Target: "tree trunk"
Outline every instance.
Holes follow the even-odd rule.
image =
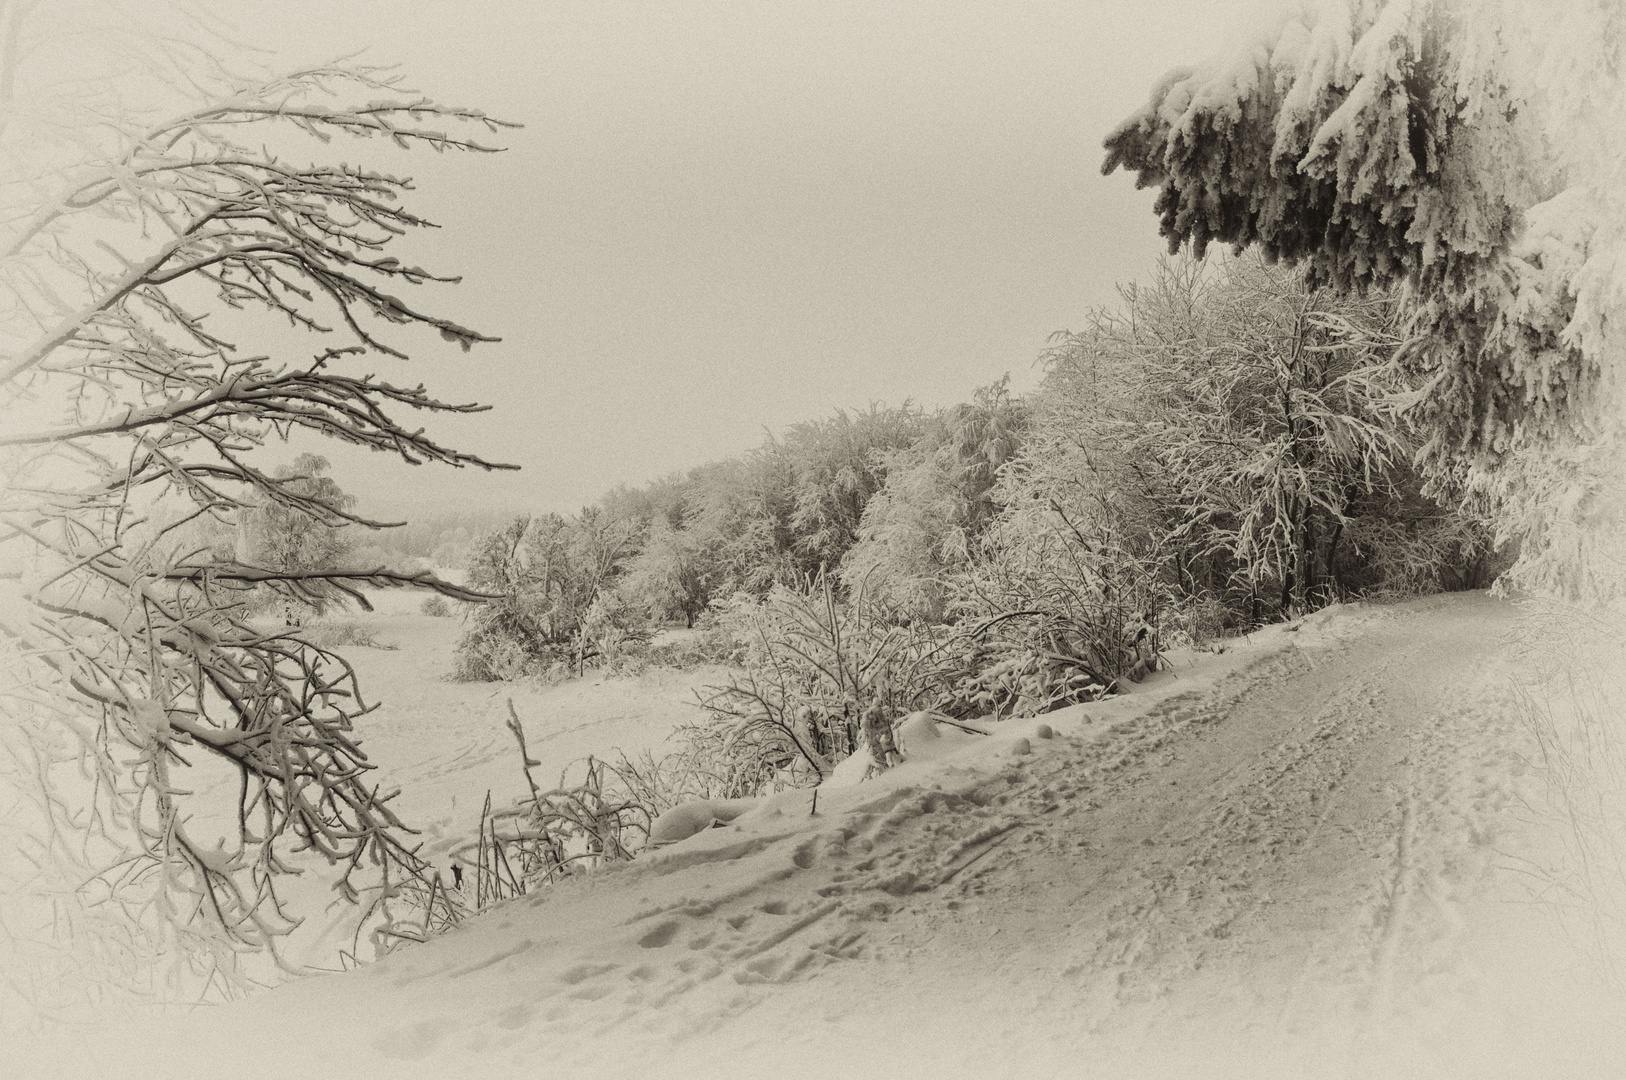
[[[1328,576],[1335,593],[1341,594],[1343,590],[1342,584],[1339,578],[1335,561],[1336,555],[1345,523],[1341,521],[1335,525],[1329,542],[1325,559]]]
[[[1300,596],[1299,601],[1301,610],[1308,610],[1316,584],[1315,560],[1316,556],[1316,537],[1313,519],[1307,508],[1302,528],[1302,536],[1299,555],[1300,563]]]

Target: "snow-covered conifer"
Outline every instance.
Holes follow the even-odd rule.
[[[1395,360],[1413,382],[1406,417],[1422,435],[1420,455],[1435,491],[1466,498],[1496,513],[1501,535],[1524,544],[1514,579],[1566,592],[1612,591],[1626,579],[1610,549],[1624,519],[1618,491],[1625,440],[1621,392],[1626,312],[1626,10],[1590,0],[1309,0],[1284,7],[1235,54],[1167,75],[1146,106],[1107,137],[1105,170],[1125,167],[1159,190],[1156,208],[1169,243],[1258,245],[1268,257],[1307,263],[1312,281],[1345,290],[1403,283],[1410,331]]]

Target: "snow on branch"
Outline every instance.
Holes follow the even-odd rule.
[[[0,711],[24,700],[46,759],[68,747],[94,785],[58,791],[50,769],[40,773],[49,852],[83,863],[75,830],[95,829],[101,854],[84,876],[129,910],[160,912],[178,940],[225,950],[272,949],[303,917],[286,907],[279,881],[304,871],[328,872],[359,933],[406,924],[449,925],[458,909],[432,881],[406,826],[374,783],[355,726],[371,709],[344,658],[252,616],[256,596],[317,604],[343,598],[368,608],[365,589],[420,588],[473,604],[490,597],[431,575],[379,567],[264,566],[217,540],[276,507],[319,529],[385,526],[357,513],[335,485],[262,465],[258,450],[300,431],[391,454],[410,464],[513,469],[443,444],[400,413],[473,414],[487,406],[452,403],[357,366],[408,355],[393,333],[420,327],[463,349],[500,340],[419,306],[403,294],[410,286],[459,280],[395,258],[387,245],[431,224],[399,204],[412,181],[352,164],[293,164],[248,132],[270,124],[328,145],[336,136],[387,139],[393,148],[495,152],[479,138],[517,125],[404,91],[377,70],[325,66],[247,87],[160,124],[124,132],[116,153],[61,171],[62,189],[42,198],[32,183],[0,187],[13,202],[0,230],[0,409],[0,659],[8,676]],[[211,761],[236,773],[239,785],[235,826],[217,835],[197,823],[184,771]],[[284,357],[288,333],[245,355],[236,338],[253,332],[237,312],[258,312],[334,342],[302,360]],[[399,933],[374,935],[384,949]]]
[[[1515,0],[1308,0],[1287,8],[1235,54],[1173,72],[1155,87],[1149,102],[1106,137],[1103,171],[1130,170],[1141,187],[1158,187],[1155,210],[1172,252],[1188,240],[1199,257],[1212,242],[1259,247],[1268,259],[1305,264],[1310,284],[1357,292],[1402,285],[1406,332],[1393,364],[1406,424],[1417,440],[1430,494],[1497,520],[1499,539],[1521,545],[1514,577],[1528,587],[1571,593],[1626,593],[1626,578],[1599,567],[1619,559],[1618,491],[1626,481],[1619,326],[1626,325],[1626,181],[1625,14],[1617,6],[1567,0],[1532,6]]]

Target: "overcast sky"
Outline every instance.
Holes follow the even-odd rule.
[[[1086,309],[1114,301],[1114,284],[1147,275],[1161,250],[1150,200],[1126,175],[1100,176],[1101,140],[1171,66],[1205,59],[1259,6],[1249,0],[1047,0],[1035,3],[827,0],[803,3],[425,0],[279,2],[254,6],[246,25],[287,64],[366,49],[365,60],[395,64],[425,93],[523,123],[497,158],[419,156],[406,166],[420,183],[411,205],[444,226],[415,251],[430,268],[465,280],[424,305],[505,340],[465,355],[431,341],[406,367],[371,361],[383,377],[424,382],[447,398],[494,404],[481,418],[433,420],[431,429],[460,447],[523,466],[522,473],[493,475],[401,466],[379,456],[333,452],[341,482],[374,511],[461,506],[572,511],[610,489],[744,451],[771,429],[873,402],[948,405],[1008,372],[1019,391],[1037,383],[1036,359],[1051,332],[1081,325]]]

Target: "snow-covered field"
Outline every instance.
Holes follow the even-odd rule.
[[[658,668],[633,678],[589,677],[551,686],[537,682],[463,683],[447,681],[462,622],[419,614],[422,593],[402,591],[373,593],[374,613],[341,613],[333,622],[354,625],[379,646],[344,645],[339,649],[357,671],[364,699],[379,707],[358,722],[356,734],[375,769],[371,779],[385,791],[400,789],[391,804],[406,823],[420,831],[420,854],[436,866],[449,884],[453,851],[473,839],[488,791],[495,807],[505,807],[528,790],[516,741],[508,727],[510,699],[524,726],[537,781],[551,787],[568,767],[578,777],[585,757],[659,752],[675,726],[696,716],[695,690],[728,680],[728,668],[710,667],[681,672]],[[282,880],[280,892],[305,922],[284,942],[283,955],[296,965],[327,969],[341,966],[340,950],[356,950],[351,905],[336,898],[320,865],[316,874]],[[209,757],[196,757],[186,777],[189,834],[201,838],[229,835],[235,827],[237,781],[234,772]],[[75,988],[59,996],[48,987],[56,960],[40,970],[0,972],[0,1042],[37,1022],[38,1007],[54,1015],[82,994]],[[15,866],[8,820],[0,817],[0,871],[0,919],[0,934],[37,939],[52,913],[33,897],[8,891],[8,883],[27,880],[27,865]],[[70,969],[103,960],[106,949],[80,942],[62,962]],[[245,968],[251,978],[279,980],[272,964],[250,961]],[[0,790],[0,815],[7,811],[5,793]],[[140,960],[119,961],[126,968]]]
[[[390,602],[417,598],[387,594],[376,600],[380,611],[362,622],[379,643],[395,649],[347,647],[342,651],[356,668],[365,694],[381,704],[363,723],[363,745],[384,787],[402,789],[394,804],[404,819],[425,831],[424,855],[446,872],[452,847],[475,833],[484,796],[490,790],[494,806],[504,806],[528,792],[516,740],[508,728],[510,698],[525,728],[530,757],[543,763],[534,770],[538,782],[551,786],[566,768],[590,755],[636,757],[643,749],[657,752],[677,724],[698,718],[695,690],[728,681],[728,668],[712,667],[680,672],[658,668],[628,679],[594,675],[553,686],[536,683],[459,683],[447,681],[454,644],[462,629],[457,620],[391,610]]]
[[[85,1026],[10,1053],[5,1076],[791,1076],[1612,1077],[1626,1073],[1626,1013],[1607,976],[1610,906],[1572,844],[1576,800],[1606,798],[1578,771],[1555,786],[1554,753],[1574,725],[1514,606],[1472,594],[1335,609],[1254,635],[1217,655],[1186,656],[1124,698],[1003,725],[987,736],[915,724],[906,734],[906,764],[862,783],[792,793],[625,866],[515,901],[448,935],[352,973],[305,979],[235,1005],[201,1008],[175,1020]],[[522,782],[505,741],[503,689],[454,723],[406,649],[365,660],[423,695],[396,703],[367,743],[431,821],[487,784]],[[564,755],[654,734],[654,714],[602,719],[574,709],[569,686],[515,701],[529,727]]]
[[[434,618],[417,613],[418,593],[375,593],[375,613],[345,619],[364,628],[380,647],[344,646],[341,651],[356,669],[365,699],[379,707],[357,724],[363,749],[376,767],[372,782],[400,792],[391,805],[405,822],[422,832],[420,853],[451,883],[454,853],[472,846],[487,793],[495,809],[507,806],[528,792],[517,742],[508,726],[510,700],[523,725],[536,781],[551,788],[568,768],[578,780],[587,757],[634,758],[647,749],[658,755],[675,726],[699,716],[694,692],[728,680],[728,668],[707,667],[685,671],[655,668],[635,677],[607,677],[599,673],[553,686],[538,682],[462,683],[447,680],[461,624],[456,618]],[[289,885],[286,892],[306,912],[331,904],[340,918],[332,922],[317,914],[291,938],[283,953],[295,963],[320,968],[339,965],[339,949],[355,949],[344,918],[350,906],[333,898],[324,880]],[[221,777],[221,828],[229,829],[233,780]]]

